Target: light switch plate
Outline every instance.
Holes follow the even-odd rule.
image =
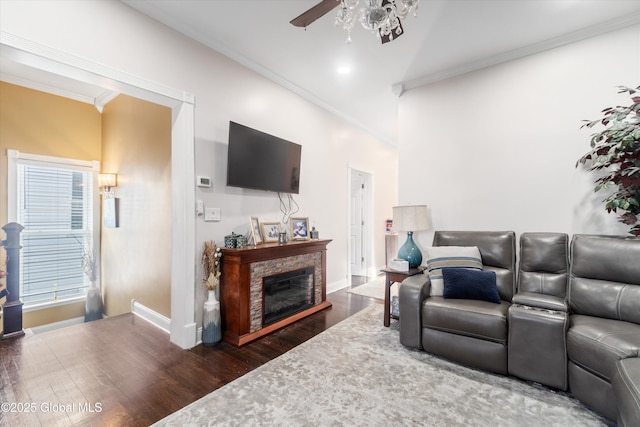
[[[196,182],[198,187],[211,187],[212,185],[212,181],[210,177],[202,176],[197,176]]]
[[[219,208],[205,208],[205,216],[204,220],[207,221],[220,221],[221,219],[221,209]]]

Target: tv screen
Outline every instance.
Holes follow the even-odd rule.
[[[302,146],[234,122],[230,122],[227,171],[227,186],[299,194],[300,165]]]

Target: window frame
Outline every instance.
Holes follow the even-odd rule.
[[[93,205],[92,218],[93,226],[92,235],[93,249],[97,259],[100,259],[100,233],[101,229],[100,214],[100,195],[98,185],[98,177],[100,170],[100,162],[95,160],[90,161],[51,156],[24,153],[17,150],[7,149],[7,216],[8,222],[17,222],[18,214],[18,165],[23,164],[51,167],[61,167],[86,172],[92,172],[92,199]],[[60,306],[86,300],[86,295],[67,298],[54,301],[44,301],[24,304],[23,309],[26,312]],[[98,263],[97,285],[101,288],[100,277],[100,263]]]

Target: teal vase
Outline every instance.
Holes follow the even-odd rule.
[[[400,249],[398,253],[398,258],[408,261],[409,265],[409,268],[416,268],[420,266],[422,262],[422,254],[420,250],[415,243],[413,239],[413,232],[409,231],[407,234],[407,239],[403,246]]]

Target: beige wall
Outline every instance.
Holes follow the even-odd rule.
[[[91,105],[6,83],[0,81],[0,172],[0,224],[7,223],[7,148],[26,153],[87,160],[101,160],[101,117],[99,112]],[[84,314],[84,303],[77,303],[40,311],[24,313],[23,326],[27,328],[80,316]]]
[[[107,317],[129,312],[132,298],[160,314],[170,317],[170,290],[171,182],[171,112],[168,108],[121,95],[104,107],[103,115],[103,133],[102,172],[113,172],[118,174],[118,186],[115,191],[120,201],[120,228],[102,228],[102,283]]]
[[[7,223],[7,148],[27,153],[87,160],[102,160],[102,172],[118,172],[120,182],[115,194],[120,198],[120,229],[102,228],[102,284],[105,301],[105,313],[110,316],[130,312],[131,298],[170,318],[170,265],[171,197],[170,191],[171,153],[171,117],[169,109],[121,95],[106,106],[102,115],[91,105],[2,82],[0,89],[0,223]],[[23,322],[27,328],[83,316],[85,305],[81,302],[43,310],[25,312]]]
[[[92,105],[6,83],[0,81],[0,171],[0,200],[2,204],[0,211],[0,223],[7,223],[7,190],[6,178],[7,162],[6,149],[14,149],[26,153],[62,157],[83,160],[101,160],[101,115]]]

